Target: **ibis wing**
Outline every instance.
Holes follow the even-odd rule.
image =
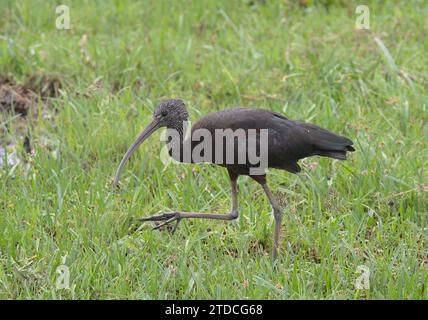
[[[203,128],[208,130],[214,134],[216,129],[230,129],[234,130],[241,129],[268,129],[268,151],[269,167],[284,169],[291,172],[299,172],[300,168],[297,162],[300,159],[311,156],[316,155],[324,156],[343,160],[346,159],[346,152],[355,150],[352,146],[353,142],[349,139],[331,132],[313,124],[291,120],[280,114],[268,110],[253,108],[231,108],[208,114],[202,118],[193,126],[192,130]]]

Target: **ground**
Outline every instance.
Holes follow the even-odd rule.
[[[0,135],[2,161],[0,171],[0,298],[15,299],[117,299],[121,298],[156,299],[216,298],[227,299],[428,299],[427,100],[428,44],[426,40],[428,7],[424,1],[368,1],[370,30],[356,30],[358,1],[165,1],[63,1],[69,8],[71,30],[56,29],[56,21],[64,11],[55,12],[58,1],[0,1]],[[268,182],[284,206],[280,259],[272,265],[273,214],[261,187],[246,177],[239,178],[240,217],[233,222],[195,220],[182,222],[175,235],[151,230],[152,225],[138,223],[137,218],[175,209],[227,213],[230,208],[230,188],[225,169],[209,165],[163,165],[159,133],[152,137],[129,162],[122,176],[120,191],[112,188],[111,181],[118,163],[135,136],[150,121],[153,110],[161,98],[183,98],[193,120],[210,111],[236,106],[262,107],[279,112],[291,118],[311,122],[353,139],[356,150],[346,162],[316,157],[302,161],[303,171],[297,175],[271,169]],[[368,274],[369,283],[359,281]]]

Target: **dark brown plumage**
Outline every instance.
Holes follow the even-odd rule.
[[[237,179],[239,175],[248,175],[256,181],[261,184],[274,210],[275,226],[273,253],[273,258],[277,258],[281,225],[282,214],[280,206],[267,185],[265,173],[251,174],[250,169],[256,166],[249,158],[247,149],[246,160],[242,163],[237,163],[238,157],[238,137],[235,138],[233,148],[235,154],[233,163],[226,163],[225,152],[227,148],[224,144],[223,155],[216,163],[215,159],[216,147],[220,141],[216,141],[215,129],[230,129],[234,132],[238,130],[245,132],[248,138],[251,129],[255,129],[256,133],[254,142],[257,150],[262,148],[260,130],[268,129],[267,167],[284,170],[294,173],[301,171],[298,160],[308,157],[317,155],[342,160],[346,159],[347,152],[354,150],[352,141],[313,124],[291,120],[278,113],[263,109],[249,108],[231,108],[207,114],[192,126],[192,134],[199,129],[204,129],[211,133],[213,138],[212,145],[213,162],[227,168],[232,184],[232,196],[233,200],[232,211],[228,214],[188,212],[177,211],[141,219],[143,221],[164,221],[154,229],[157,229],[176,220],[175,231],[180,221],[184,218],[203,218],[223,220],[230,220],[238,218],[237,192],[238,194]],[[180,136],[179,147],[183,150],[183,146],[186,142],[183,130],[183,121],[188,120],[188,114],[183,101],[174,99],[162,102],[155,110],[153,120],[130,147],[121,162],[115,176],[115,184],[119,182],[120,173],[129,157],[146,138],[157,129],[161,127],[177,130]],[[183,158],[183,151],[176,160],[190,162],[195,162],[193,158],[187,161]],[[191,141],[191,151],[203,141]]]
[[[214,129],[230,129],[234,130],[241,129],[247,130],[250,129],[268,129],[268,167],[285,170],[294,173],[300,172],[301,168],[297,163],[298,160],[311,156],[318,155],[342,160],[346,160],[346,152],[355,150],[352,146],[353,142],[347,138],[335,134],[327,130],[312,124],[291,120],[278,113],[263,109],[253,108],[231,108],[208,114],[203,117],[192,127],[192,131],[202,128],[208,129],[214,135]],[[248,168],[252,166],[248,163],[243,165],[234,165],[233,167],[241,174],[248,174]],[[193,143],[193,148],[198,143]]]

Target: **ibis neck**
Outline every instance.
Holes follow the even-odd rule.
[[[183,141],[188,127],[190,124],[186,118],[184,121],[178,121],[168,124],[167,127],[168,130],[175,131],[177,132],[179,136],[181,141]]]
[[[167,144],[170,156],[174,158],[177,161],[182,162],[186,162],[183,153],[185,152],[189,152],[185,146],[185,137],[187,129],[190,124],[187,120],[186,121],[174,123],[167,126]]]

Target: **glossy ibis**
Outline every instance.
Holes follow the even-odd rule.
[[[180,154],[174,158],[182,162],[196,162],[192,157],[186,161],[184,157],[184,148],[190,139],[190,151],[196,150],[197,146],[205,140],[192,139],[193,133],[202,129],[212,134],[211,149],[207,148],[204,152],[213,152],[213,163],[223,166],[228,170],[232,185],[232,211],[228,214],[189,212],[178,211],[142,218],[141,221],[163,221],[153,229],[156,229],[175,221],[174,232],[182,218],[199,218],[223,220],[232,220],[238,218],[237,179],[239,175],[248,175],[261,185],[268,198],[273,210],[275,222],[275,227],[273,245],[273,260],[278,254],[282,215],[281,207],[266,183],[266,167],[285,170],[292,173],[298,173],[301,169],[296,161],[307,157],[317,155],[336,159],[345,160],[347,151],[354,151],[351,140],[309,123],[291,120],[278,113],[267,110],[254,108],[236,108],[226,109],[206,115],[192,126],[190,138],[186,133],[182,124],[188,120],[188,113],[182,100],[172,99],[160,103],[155,110],[152,121],[137,138],[125,154],[116,172],[114,184],[117,185],[123,167],[134,151],[157,129],[163,127],[178,132]],[[234,133],[243,129],[248,141],[244,142],[249,147],[243,151],[247,153],[245,159],[239,159],[239,151],[238,135],[233,136],[232,152],[235,157],[230,161],[225,161],[226,148],[222,141],[215,135],[215,131],[229,129]],[[251,169],[255,168],[255,163],[249,159],[250,130],[255,130],[256,134],[252,135],[255,147],[261,153],[262,147],[268,145],[264,156],[268,163],[256,174],[252,173]],[[267,134],[267,140],[262,138],[263,129]],[[215,157],[221,150],[225,151],[219,158]],[[221,142],[223,146],[219,149],[214,148]],[[172,139],[168,139],[170,144]],[[174,156],[170,150],[170,154]]]

